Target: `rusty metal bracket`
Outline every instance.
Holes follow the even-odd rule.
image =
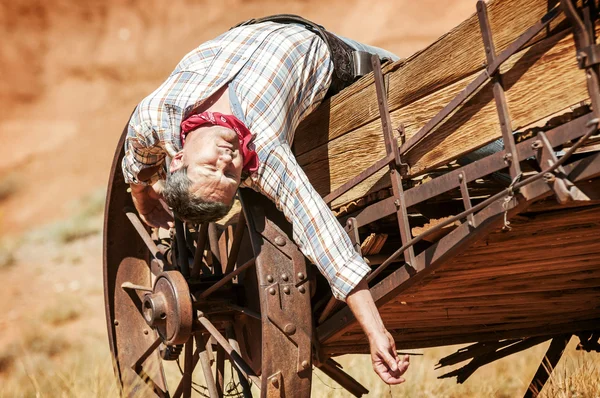
[[[465,174],[464,170],[462,173],[458,174],[458,177],[460,185],[460,189],[464,207],[466,211],[470,210],[472,207],[471,199],[468,190]],[[472,213],[467,216],[467,222],[470,227],[476,227],[475,217]]]
[[[581,18],[573,1],[571,0],[560,0],[560,6],[573,27],[573,33],[577,52],[576,57],[580,68],[583,67],[586,71],[586,77],[588,90],[592,104],[593,113],[596,118],[600,118],[600,79],[597,58],[597,46],[595,42],[595,36],[594,21],[591,17],[596,18],[596,13],[591,11],[589,2],[582,8],[583,20]]]
[[[543,178],[550,186],[554,192],[558,202],[564,204],[575,200],[582,201],[589,201],[590,199],[572,182],[567,177],[566,172],[563,166],[560,166],[551,173],[546,173]],[[544,132],[539,132],[536,139],[532,144],[532,148],[537,150],[536,157],[541,168],[554,165],[559,161],[553,148]]]
[[[498,68],[490,77],[493,84],[493,93],[499,118],[505,151],[504,159],[510,171],[510,175],[513,180],[522,173],[521,172],[515,140],[513,134],[510,116],[501,74]],[[496,61],[497,57],[488,15],[486,2],[482,0],[478,0],[477,5],[478,18],[486,55],[487,63],[490,65]]]
[[[595,65],[600,64],[600,45],[596,44],[588,46],[579,49],[577,56],[578,65],[580,69],[586,69]]]
[[[346,222],[344,229],[348,235],[355,249],[358,253],[362,255],[360,237],[359,238],[358,228],[355,217],[350,217]]]
[[[272,397],[284,397],[285,395],[283,391],[283,378],[280,370],[272,375],[268,377],[267,388],[267,397],[271,398]]]
[[[297,363],[297,374],[309,368],[311,364],[311,337],[306,334],[302,328],[297,328],[295,323],[281,310],[281,290],[284,290],[285,295],[293,294],[288,287],[283,287],[280,291],[279,283],[275,283],[265,289],[266,291],[267,317],[274,325],[284,333],[286,337],[292,341],[298,348]]]
[[[387,101],[388,100],[382,71],[380,61],[378,56],[372,55],[372,62],[379,110],[387,155],[393,159],[393,163],[389,166],[396,212],[402,243],[405,244],[412,238],[411,229],[408,220],[408,215],[402,180],[403,169],[405,174],[409,165],[404,164],[401,159],[397,141],[394,137],[391,125],[391,121],[389,109]],[[415,265],[415,256],[413,246],[409,246],[403,253],[405,262],[410,266]]]
[[[247,189],[240,189],[240,195],[247,222],[250,240],[256,257],[256,272],[262,319],[262,344],[261,365],[263,394],[267,394],[272,376],[280,372],[279,389],[287,395],[293,392],[294,396],[309,396],[312,378],[311,363],[311,336],[313,332],[313,320],[311,314],[310,287],[305,258],[292,239],[292,227],[269,199],[257,192]],[[288,332],[292,333],[292,325],[296,329],[293,333],[293,339],[284,331],[289,323]]]

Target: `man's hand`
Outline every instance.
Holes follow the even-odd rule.
[[[401,361],[396,353],[395,344],[392,336],[385,328],[367,285],[366,281],[362,280],[356,287],[347,297],[346,302],[367,336],[369,340],[373,369],[384,382],[388,384],[400,384],[406,380],[401,376],[407,371],[409,365],[409,359],[406,355]]]
[[[409,356],[406,354],[402,360],[398,357],[395,347],[395,343],[390,333],[386,329],[384,332],[372,337],[369,339],[372,364],[374,370],[383,381],[388,384],[399,384],[405,381],[401,376],[405,373],[409,366]]]
[[[168,229],[174,226],[173,217],[161,203],[163,186],[161,180],[150,186],[146,186],[130,184],[133,202],[142,220],[148,225],[154,227],[160,227]]]

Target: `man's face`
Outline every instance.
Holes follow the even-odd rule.
[[[171,172],[187,165],[187,175],[193,183],[192,191],[204,199],[230,204],[236,192],[240,182],[243,165],[243,159],[240,150],[237,135],[234,131],[220,126],[213,126],[209,127],[202,127],[190,133],[186,139],[184,149],[173,158],[171,165]]]

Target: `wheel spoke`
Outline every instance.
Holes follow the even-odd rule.
[[[248,381],[248,376],[242,371],[236,367],[236,372],[238,373],[238,377],[240,381],[240,385],[241,385],[244,398],[252,398],[251,389],[250,385]],[[234,328],[229,324],[226,328],[226,337],[234,350],[241,356],[239,344],[235,339]]]
[[[216,355],[217,358],[216,363],[216,383],[217,393],[216,397],[221,398],[223,397],[224,387],[224,377],[225,355],[224,351],[221,346],[217,346],[217,350]]]
[[[209,223],[203,223],[200,228],[198,235],[197,245],[194,257],[194,261],[192,269],[190,276],[195,277],[199,275],[204,255],[204,250],[205,250],[208,233]]]
[[[221,254],[219,248],[219,232],[216,223],[210,223],[208,229],[208,234],[209,248],[211,252],[211,257],[214,275],[222,275],[224,271],[221,261],[225,258],[221,258]]]
[[[219,345],[223,348],[234,365],[243,372],[260,388],[260,379],[256,375],[252,369],[234,349],[225,338],[207,318],[200,312],[198,320],[215,339]]]
[[[184,386],[184,384],[187,380],[185,376],[185,371],[173,395],[173,398],[180,398],[183,392]],[[192,357],[192,374],[199,359],[199,356],[201,347],[198,343],[195,351]],[[191,385],[191,379],[190,381],[190,387]]]
[[[193,337],[190,337],[188,341],[185,345],[185,351],[184,369],[183,380],[185,380],[183,383],[183,398],[191,398],[192,384],[192,374],[194,366],[193,359]]]
[[[154,258],[162,262],[162,260],[158,257],[160,252],[157,246],[154,242],[136,213],[130,208],[125,208],[124,210],[126,215],[142,240],[149,250]]]
[[[128,282],[124,282],[121,286],[122,289],[127,289],[139,291],[145,291],[152,292],[152,288],[150,287],[143,286],[134,284],[132,282],[126,281]]]
[[[140,371],[141,372],[137,372],[138,376],[146,383],[159,398],[166,398],[169,396],[167,392],[162,390],[152,379],[142,368]]]
[[[148,348],[131,366],[134,371],[139,374],[140,370],[141,372],[141,367],[144,361],[157,349],[160,344],[162,340],[159,336]]]
[[[260,313],[251,310],[245,307],[243,307],[233,304],[228,304],[229,308],[230,308],[237,311],[249,316],[258,320],[261,320],[262,318],[260,314]]]
[[[176,241],[177,256],[177,260],[179,268],[184,277],[189,277],[190,273],[187,244],[185,236],[184,223],[176,215],[175,219]]]
[[[204,299],[234,278],[249,267],[254,265],[254,259],[252,259],[247,262],[232,272],[228,274],[199,295],[198,299]]]
[[[210,362],[210,358],[206,344],[201,344],[204,343],[202,337],[198,337],[197,340],[198,345],[203,347],[203,349],[200,353],[200,360],[205,380],[209,394],[211,398],[218,397],[219,390],[216,383],[213,375],[211,366]]]
[[[237,224],[234,234],[233,242],[229,254],[227,261],[227,265],[225,270],[225,274],[228,274],[232,272],[238,257],[239,252],[246,227],[246,221],[243,212],[240,211]]]

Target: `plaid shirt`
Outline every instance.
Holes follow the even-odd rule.
[[[123,162],[124,179],[129,183],[148,184],[164,177],[163,165],[182,148],[179,136],[181,121],[205,99],[227,84],[239,101],[241,115],[237,115],[254,135],[254,143],[259,159],[259,170],[242,183],[271,199],[293,225],[293,238],[304,255],[316,265],[329,282],[335,297],[343,301],[370,270],[362,258],[354,249],[346,233],[299,166],[290,148],[297,125],[320,104],[329,86],[333,67],[326,44],[314,34],[302,27],[268,22],[234,29],[202,45],[186,55],[166,81],[138,105],[130,121]]]

